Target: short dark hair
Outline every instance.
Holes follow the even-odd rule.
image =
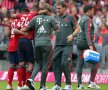
[[[22,7],[21,12],[29,12],[29,9],[27,8],[23,8]]]
[[[87,11],[92,9],[94,7],[91,5],[85,5],[83,9],[84,11],[85,14]]]
[[[58,0],[57,5],[60,5],[64,8],[66,8],[66,4],[65,1],[59,1]]]

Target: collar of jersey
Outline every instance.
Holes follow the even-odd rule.
[[[63,16],[62,16],[58,15],[63,18],[67,16],[67,14],[65,12]]]

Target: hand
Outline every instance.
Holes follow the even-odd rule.
[[[14,32],[18,31],[18,29],[17,28],[13,28],[13,29],[10,30]]]
[[[90,50],[94,51],[94,50],[93,46],[89,46]]]
[[[72,34],[68,36],[67,39],[67,43],[71,42],[74,38],[74,36]]]
[[[24,36],[27,37],[29,36],[29,33],[25,32],[24,31]]]
[[[59,32],[61,30],[57,29],[56,32]]]

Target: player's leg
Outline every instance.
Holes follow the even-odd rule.
[[[53,56],[53,67],[55,80],[55,85],[52,89],[52,90],[61,89],[61,81],[62,71],[61,62],[62,54],[61,50],[62,52],[61,47],[57,46],[55,46]]]
[[[46,79],[48,71],[48,70],[52,64],[52,58],[51,60],[52,54],[52,46],[43,46],[41,47],[42,49],[42,74],[41,78],[40,87],[41,90],[45,90],[46,88],[46,84],[45,86],[46,83]]]
[[[38,73],[41,69],[41,65],[36,62],[35,62],[33,70],[31,75],[29,79],[27,79],[27,83],[28,87],[32,90],[35,90],[34,81],[35,78]]]
[[[25,78],[26,74],[26,66],[25,68],[26,62],[26,52],[25,52],[27,44],[26,45],[26,40],[22,38],[20,38],[18,44],[18,48],[19,52],[18,50],[19,54],[19,63],[17,71],[18,77],[18,88],[16,89],[20,90],[26,82],[25,83],[26,80],[26,76]]]
[[[19,41],[19,48],[20,58],[21,56],[20,60],[24,60],[27,64],[28,61],[28,66],[27,71],[24,71],[25,77],[24,75],[23,80],[24,84],[23,82],[25,88],[27,85],[26,81],[31,75],[33,68],[34,58],[33,45],[31,40],[26,38],[21,38]]]
[[[27,79],[27,83],[29,87],[31,90],[35,90],[34,84],[33,80],[34,82],[34,79],[40,70],[42,65],[41,60],[42,62],[42,51],[40,47],[41,46],[37,47],[39,46],[35,47],[35,56],[36,60],[34,66],[32,73],[29,79]]]
[[[25,62],[19,62],[18,69],[17,68],[18,81],[18,85],[19,87],[23,87],[24,83],[25,85],[25,81],[26,71]]]
[[[28,64],[25,77],[25,82],[23,88],[25,90],[29,90],[28,84],[27,81],[30,77],[31,76],[34,64],[30,62],[28,62]]]
[[[8,58],[10,62],[10,66],[8,70],[8,81],[7,90],[12,90],[13,88],[12,89],[12,84],[14,73],[15,69],[16,71],[16,66],[18,63],[18,52],[17,51],[15,52],[8,52]]]
[[[32,73],[35,60],[34,57],[34,52],[32,42],[32,40],[27,39],[26,42],[27,46],[26,47],[25,53],[26,51],[26,57],[28,64],[28,66],[26,72],[26,80],[29,79]],[[27,83],[26,84],[27,86]]]
[[[97,74],[98,66],[100,64],[96,63],[98,64],[92,64],[91,67],[91,74],[90,81],[93,82],[94,82],[96,74]]]
[[[82,84],[82,71],[84,64],[83,55],[83,51],[78,49],[78,58],[77,69],[77,73],[78,85],[78,89],[85,89],[85,88]]]
[[[99,64],[100,63],[93,64],[92,62],[91,67],[91,74],[90,81],[88,87],[89,88],[91,88],[100,89],[101,87],[95,84],[97,83],[93,82],[95,81],[95,79],[97,72]],[[96,50],[96,48],[94,47],[95,52]]]
[[[32,73],[34,64],[30,62],[28,63],[28,67],[26,71],[26,80],[29,79]]]
[[[71,90],[72,89],[71,84],[71,67],[72,69],[71,64],[71,62],[72,58],[71,60],[70,55],[72,55],[72,46],[65,46],[63,49],[62,58],[62,62],[61,63],[65,77],[66,77],[66,85],[64,89],[69,90]]]
[[[92,88],[99,89],[101,87],[97,85],[96,85],[95,81],[94,83],[97,72],[99,63],[96,64],[90,64],[92,65],[91,68],[91,74],[90,81],[88,87],[88,88]]]

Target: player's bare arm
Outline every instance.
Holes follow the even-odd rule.
[[[37,13],[40,15],[43,14],[47,14],[48,10],[44,9],[45,10],[41,10]]]
[[[12,13],[11,18],[17,18],[17,14],[13,14]]]
[[[25,36],[26,38],[28,35],[28,33],[26,32],[21,31],[15,28],[14,31],[15,34],[20,34]]]

